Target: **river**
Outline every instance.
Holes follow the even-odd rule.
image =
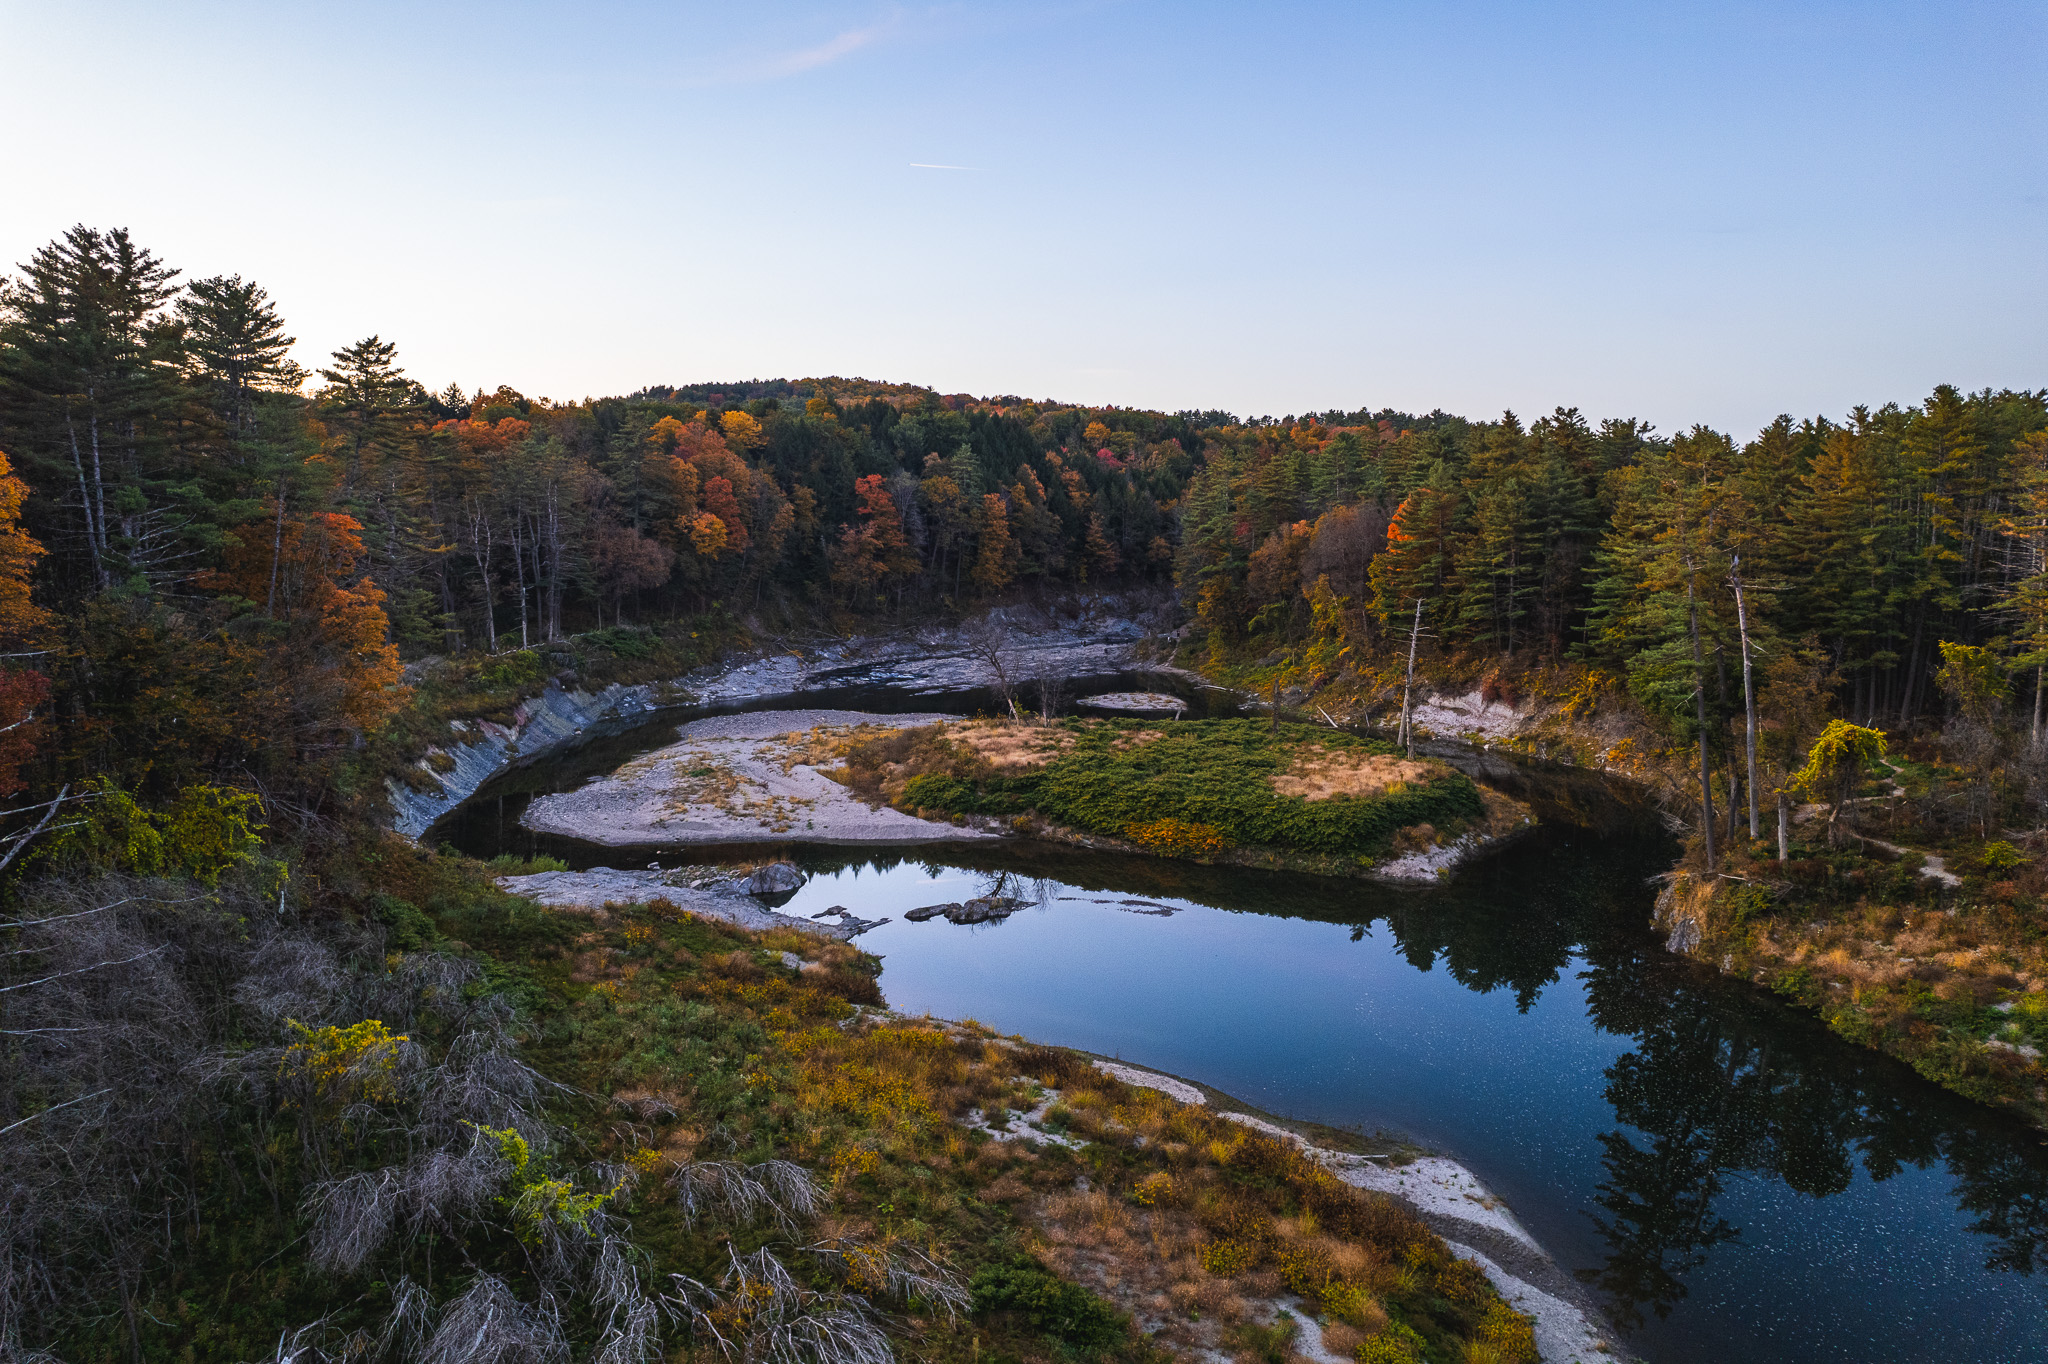
[[[860,940],[884,958],[883,988],[893,1008],[981,1022],[1193,1078],[1277,1114],[1414,1140],[1466,1162],[1603,1305],[1629,1347],[1654,1364],[1724,1361],[2048,1361],[2048,1277],[2033,1272],[2048,1248],[2048,1142],[2030,1129],[1924,1081],[1903,1065],[1844,1042],[1768,994],[1667,954],[1649,928],[1653,874],[1670,864],[1672,843],[1622,797],[1589,778],[1533,772],[1516,794],[1535,797],[1546,827],[1443,887],[1421,890],[1095,854],[1044,845],[944,845],[892,851],[784,847],[814,875],[783,911],[805,915],[837,904],[888,922]],[[549,851],[583,865],[707,860],[535,840],[515,823],[530,793],[572,786],[670,738],[665,722],[500,780],[430,833],[471,853]],[[909,923],[904,910],[986,892],[999,876],[1035,904],[998,925]],[[863,689],[801,701],[872,710],[970,708],[984,698]]]

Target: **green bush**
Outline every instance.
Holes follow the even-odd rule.
[[[1360,1344],[1354,1354],[1360,1364],[1415,1364],[1425,1358],[1426,1344],[1422,1337],[1411,1328],[1399,1322],[1390,1322],[1385,1328]]]
[[[418,950],[436,941],[440,936],[432,920],[411,902],[380,892],[373,895],[371,903],[376,915],[388,930],[388,945],[399,951],[410,952]]]
[[[476,682],[483,688],[494,692],[509,689],[523,690],[539,686],[543,676],[543,665],[538,652],[522,651],[493,658],[478,669]]]
[[[1014,1313],[1032,1329],[1052,1337],[1080,1353],[1102,1353],[1119,1343],[1127,1335],[1128,1320],[1105,1301],[1084,1288],[1058,1278],[1033,1260],[1021,1259],[1010,1263],[989,1265],[977,1272],[970,1283],[975,1314]]]
[[[2029,859],[2008,840],[1995,840],[1985,844],[1979,859],[1986,873],[1996,874],[2012,870],[2027,863]]]
[[[510,876],[527,875],[553,871],[568,871],[567,861],[545,855],[523,858],[513,854],[499,854],[485,864],[487,870],[494,876]]]
[[[650,631],[627,627],[608,627],[591,632],[581,637],[580,643],[606,650],[615,657],[639,661],[653,657],[659,643],[658,637]]]

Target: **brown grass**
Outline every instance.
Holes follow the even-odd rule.
[[[1329,750],[1320,744],[1309,744],[1297,750],[1287,770],[1269,777],[1270,786],[1278,794],[1313,801],[1342,796],[1378,797],[1411,782],[1427,779],[1436,770],[1427,762],[1348,749]]]
[[[1040,727],[1005,721],[946,726],[947,736],[987,763],[990,770],[999,775],[1013,775],[1043,767],[1074,746],[1077,735],[1062,727]]]

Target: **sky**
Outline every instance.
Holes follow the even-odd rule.
[[[1534,417],[1557,407],[1749,434],[1773,417],[1922,399],[1935,386],[2043,388],[2048,375],[2048,3],[1625,4],[1066,2],[436,4],[0,2],[0,264],[14,264],[74,223],[121,227],[192,278],[237,273],[269,289],[312,367],[341,345],[378,333],[429,388],[510,386],[560,401],[672,383],[835,374],[1068,402],[1274,415],[1362,407]]]

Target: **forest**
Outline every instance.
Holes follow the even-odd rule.
[[[1861,974],[1850,938],[1829,938],[1856,1004],[1826,1003],[1826,971],[1782,934],[1815,902],[1874,942],[1942,904],[1915,859],[1946,850],[1979,948],[2038,941],[2038,828],[2048,788],[2048,391],[1963,390],[1773,423],[1749,436],[1556,410],[1529,421],[1364,409],[1257,418],[1082,405],[835,377],[692,384],[575,401],[430,383],[407,373],[398,340],[367,336],[306,371],[280,305],[239,275],[189,279],[123,231],[75,227],[18,265],[0,297],[0,931],[0,1358],[549,1358],[568,1340],[606,1360],[654,1358],[657,1319],[766,1331],[758,1358],[887,1359],[855,1290],[927,1325],[934,1357],[981,1358],[955,1317],[973,1296],[904,1239],[880,1250],[822,1239],[801,1286],[762,1254],[773,1227],[804,1220],[823,1179],[866,1208],[939,1196],[886,1168],[951,1150],[925,1124],[932,1095],[1001,1084],[971,1036],[842,1043],[831,1025],[873,997],[873,960],[828,950],[801,979],[774,975],[791,946],[642,913],[595,948],[496,891],[483,867],[390,834],[384,778],[420,756],[433,668],[460,665],[477,690],[539,684],[538,653],[569,639],[671,673],[757,635],[948,618],[1041,595],[1148,587],[1178,594],[1174,657],[1234,686],[1386,720],[1409,672],[1581,716],[1626,713],[1636,756],[1691,827],[1684,867],[1734,884],[1699,913],[1711,942],[1855,1035],[1977,1098],[2006,1103],[2037,1069],[1988,1050],[2011,963],[1926,979]],[[1426,1232],[1331,1202],[1326,1218],[1408,1265],[1417,1331],[1517,1350],[1512,1321],[1452,1274]],[[1133,1147],[1119,1175],[1222,1188],[1231,1160],[1268,1163],[1266,1189],[1307,1178],[1274,1151],[1234,1148],[1165,1174]],[[918,1206],[925,1243],[1013,1245],[994,1198]],[[695,1093],[655,1094],[654,1021],[694,1020]],[[1036,1268],[1018,1259],[976,1280],[1022,1344],[1059,1331],[1014,1305]],[[675,1164],[651,1135],[682,1111],[717,1158]],[[1074,1298],[1067,1358],[1124,1339]],[[817,1307],[788,1322],[736,1300],[766,1284]],[[673,1302],[642,1288],[648,1257],[698,1274]],[[976,1190],[1045,1174],[948,1155]],[[626,1118],[585,1103],[629,1072],[647,1103]],[[623,1214],[672,1165],[683,1201]],[[433,1344],[463,1330],[503,1345],[487,1357]],[[592,953],[645,970],[587,979]],[[807,1122],[852,1144],[803,1148]],[[732,1257],[723,1299],[699,1282]],[[836,1056],[868,1089],[834,1090]]]

